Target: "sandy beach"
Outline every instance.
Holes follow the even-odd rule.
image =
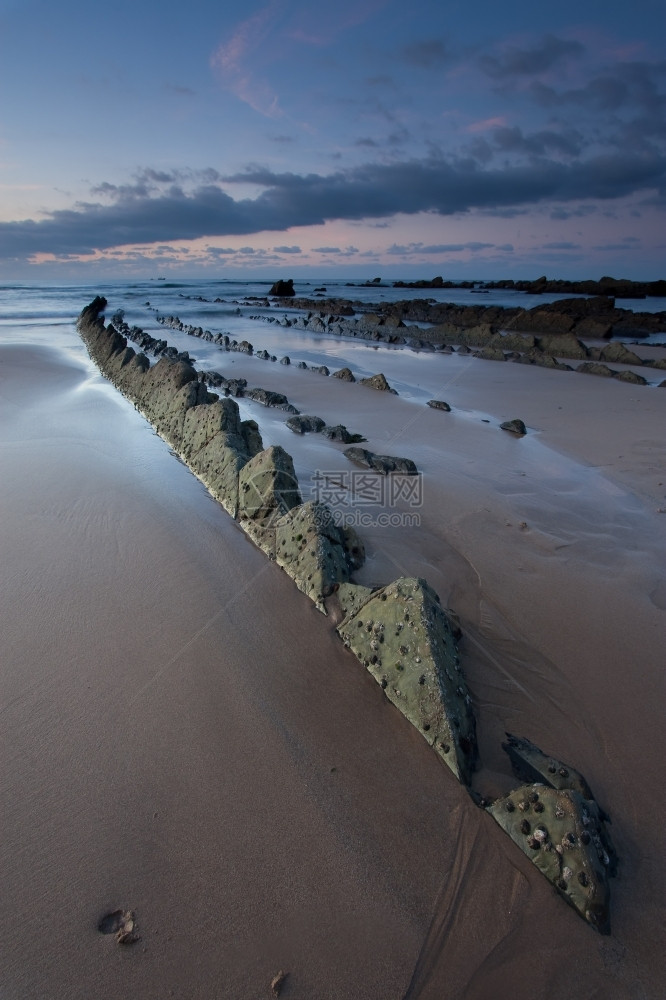
[[[474,700],[482,759],[474,789],[492,796],[517,785],[499,743],[508,729],[582,770],[607,813],[621,866],[612,886],[612,935],[602,938],[580,920],[486,813],[477,806],[341,643],[328,619],[248,539],[143,419],[90,365],[55,347],[10,345],[0,348],[2,642],[1,743],[2,1000],[83,996],[243,1000],[271,996],[270,981],[280,969],[289,973],[281,996],[323,1000],[449,1000],[602,998],[657,1000],[663,988],[664,673],[666,589],[666,391],[567,373],[339,343],[339,360],[361,373],[383,370],[399,396],[219,351],[215,363],[255,384],[286,393],[296,407],[365,434],[371,450],[413,458],[424,477],[418,527],[359,527],[369,557],[357,580],[376,587],[404,574],[424,576],[461,620],[463,666]],[[303,487],[321,471],[343,474],[351,468],[339,445],[285,429],[285,414],[241,399],[241,411],[259,421],[265,444],[280,443],[292,454]],[[117,907],[135,910],[141,941],[125,949],[96,929],[101,916]],[[530,433],[520,440],[497,429],[499,421],[521,416]],[[432,411],[423,404],[429,397],[448,399],[452,413]],[[201,344],[172,339],[212,366]]]

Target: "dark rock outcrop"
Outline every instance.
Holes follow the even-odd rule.
[[[352,433],[342,424],[337,425],[329,425],[322,427],[321,434],[330,440],[339,441],[346,444],[360,443],[367,439],[358,433]]]
[[[514,419],[505,421],[500,424],[500,428],[517,435],[524,435],[528,432],[522,419],[516,418]]]
[[[344,381],[355,382],[356,380],[353,374],[349,368],[345,367],[333,373],[332,377],[340,379]]]
[[[536,338],[536,345],[539,351],[545,354],[577,360],[583,360],[588,357],[588,351],[584,344],[573,334],[568,333],[555,336],[542,335]]]
[[[504,352],[498,348],[486,347],[477,353],[477,357],[483,360],[500,361],[504,361],[506,360]]]
[[[272,407],[282,409],[292,413],[298,412],[288,400],[286,396],[280,393],[258,387],[255,387],[244,391],[244,396],[268,407]]]
[[[613,372],[613,378],[619,381],[637,385],[647,385],[648,383],[644,377],[630,370],[625,370],[621,371],[617,371]]]
[[[325,421],[317,416],[297,415],[289,418],[286,422],[286,426],[295,433],[302,434],[310,432],[318,433],[325,427]]]
[[[432,399],[427,402],[428,406],[434,409],[442,410],[446,412],[451,412],[451,407],[447,402],[439,400]]]
[[[386,391],[397,395],[396,390],[391,388],[382,372],[377,374],[360,380],[360,384],[381,391]]]
[[[610,378],[613,374],[612,370],[607,365],[597,362],[586,362],[577,366],[576,370],[577,372]]]
[[[293,279],[284,280],[280,279],[273,284],[269,292],[269,296],[280,297],[291,297],[295,296],[295,292],[293,284]]]
[[[392,456],[378,455],[368,450],[356,447],[346,448],[344,454],[349,460],[362,467],[370,469],[383,475],[387,475],[394,472],[405,475],[417,475],[418,471],[414,462],[409,459]]]

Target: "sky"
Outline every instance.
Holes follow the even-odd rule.
[[[449,279],[625,277],[648,280],[666,277],[666,5],[660,0],[611,3],[606,0],[561,0],[556,4],[487,0],[340,0],[322,5],[302,0],[116,0],[112,6],[82,0],[0,0],[0,280],[96,280],[98,275],[122,277],[434,277]]]

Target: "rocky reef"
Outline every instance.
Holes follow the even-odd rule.
[[[640,312],[617,307],[614,298],[598,295],[591,298],[563,299],[528,309],[493,305],[462,305],[419,298],[370,305],[359,301],[327,300],[325,313],[319,300],[294,298],[289,307],[304,311],[305,315],[288,320],[289,325],[315,333],[345,336],[397,345],[406,344],[418,349],[459,345],[480,349],[516,352],[534,360],[544,354],[577,360],[597,360],[603,349],[587,347],[583,341],[626,337],[635,339],[666,331],[666,312]],[[607,358],[624,363],[642,363],[614,357]],[[269,321],[278,322],[273,316]]]
[[[340,638],[380,685],[388,700],[410,721],[461,784],[470,787],[478,756],[473,700],[465,680],[457,645],[461,634],[455,618],[424,579],[403,577],[377,589],[355,584],[354,575],[366,558],[362,541],[351,526],[338,524],[326,504],[303,501],[291,456],[280,446],[264,447],[256,421],[242,421],[234,395],[245,390],[244,380],[229,380],[219,373],[197,373],[187,352],[173,352],[157,341],[159,358],[152,366],[145,353],[136,353],[114,323],[104,324],[105,298],[98,297],[79,314],[78,330],[98,368],[139,410],[252,539],[324,613],[334,612]],[[606,828],[607,818],[580,772],[543,752],[532,742],[509,735],[504,745],[516,774],[524,784],[491,803],[479,802],[589,925],[603,934],[610,930],[608,881],[617,868],[616,855]],[[418,474],[411,460],[378,455],[361,448],[347,448],[344,455],[357,464],[383,474]],[[297,433],[331,431],[336,440],[344,440],[344,426],[327,428],[319,417],[293,415],[288,424]],[[517,419],[501,426],[514,433],[525,434],[524,424]],[[429,404],[446,411],[448,404],[433,399]],[[221,386],[227,395],[220,397],[208,389]],[[251,397],[271,405],[258,391]],[[120,316],[116,325],[126,327]]]
[[[360,632],[348,645],[372,672],[378,660],[365,645],[381,644],[386,671],[400,678],[401,688],[382,684],[389,698],[431,743],[459,780],[468,782],[477,756],[472,706],[457,656],[455,634],[432,589],[423,581],[399,580],[377,592],[354,584],[352,577],[364,562],[364,546],[352,527],[337,524],[329,508],[316,502],[303,503],[291,456],[281,446],[264,447],[255,421],[241,421],[236,400],[211,393],[189,359],[162,357],[152,366],[145,354],[137,354],[113,324],[104,325],[105,298],[99,296],[79,315],[78,328],[91,356],[105,376],[130,399],[254,541],[324,613],[329,600],[335,601],[347,617],[367,602],[381,610],[373,613],[373,622],[384,622],[383,628],[362,639]],[[383,458],[379,471],[399,470],[412,473],[408,461]],[[318,428],[318,418],[307,418],[307,427]],[[306,420],[293,425],[297,432],[306,429]]]
[[[473,354],[482,360],[517,363],[563,371],[602,375],[635,385],[649,385],[648,380],[636,372],[609,368],[605,361],[657,369],[666,369],[666,358],[641,358],[620,341],[612,341],[602,347],[588,346],[579,337],[608,338],[618,333],[639,336],[666,329],[666,313],[640,314],[627,310],[615,310],[624,326],[610,326],[607,322],[613,302],[602,297],[595,299],[570,299],[527,310],[462,306],[418,300],[373,306],[374,312],[363,311],[364,303],[354,303],[361,313],[354,316],[355,308],[343,300],[327,300],[327,305],[334,313],[321,312],[294,319],[257,315],[252,319],[312,332],[407,346],[413,349],[452,353],[455,344],[459,354]],[[253,346],[249,341],[238,342],[228,336],[183,323],[177,316],[155,316],[161,324],[217,344],[226,350],[253,355]],[[121,324],[119,330],[153,355],[189,360],[188,352],[178,352],[163,340],[156,340],[139,329]],[[237,387],[238,380],[220,381],[215,385],[226,388],[234,395],[263,394],[265,404],[296,412],[290,403],[271,399],[272,394],[262,389],[246,390],[246,383]],[[362,385],[395,394],[382,373],[359,380]],[[406,326],[401,317],[404,308],[433,324],[425,328]],[[295,367],[325,375],[331,374],[326,366],[310,366],[301,360]],[[344,381],[357,381],[350,369],[346,367],[331,375]],[[296,308],[311,308],[314,301],[295,299],[289,304]],[[277,361],[277,357],[262,349],[254,354],[260,360]],[[575,367],[563,362],[562,358],[583,362]],[[283,357],[279,363],[291,364],[290,357]]]

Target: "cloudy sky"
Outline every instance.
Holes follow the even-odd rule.
[[[531,0],[340,0],[322,5],[304,0],[116,0],[112,6],[79,0],[0,0],[0,279],[95,279],[96,275],[360,276],[533,277],[666,277],[666,57],[666,17],[664,1],[561,0],[543,6]]]

